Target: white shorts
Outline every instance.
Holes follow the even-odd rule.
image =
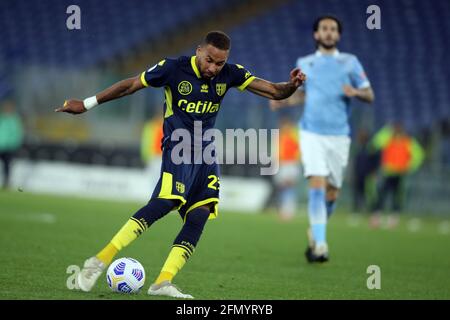
[[[303,130],[301,130],[300,137],[300,143],[304,175],[305,177],[316,176],[320,176],[327,177],[328,182],[335,187],[341,188],[343,181],[345,171],[348,161],[351,139],[347,136],[342,136],[322,135]]]

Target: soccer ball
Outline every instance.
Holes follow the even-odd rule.
[[[115,292],[126,293],[136,293],[144,286],[145,278],[145,271],[143,267],[137,260],[130,258],[120,258],[111,263],[108,269],[106,274],[108,286]]]

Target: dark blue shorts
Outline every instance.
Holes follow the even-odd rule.
[[[219,166],[217,163],[211,164],[201,163],[203,164],[174,164],[171,159],[170,150],[164,149],[162,157],[161,175],[152,195],[152,199],[156,198],[180,200],[181,202],[178,210],[183,220],[185,220],[187,214],[195,208],[205,205],[209,205],[211,209],[209,219],[217,218],[218,213],[219,191]]]

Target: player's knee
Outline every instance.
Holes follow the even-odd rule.
[[[327,187],[326,186],[326,181],[325,177],[317,176],[312,176],[308,178],[309,182],[309,188],[315,189],[319,189]]]
[[[327,191],[326,196],[326,200],[329,201],[336,201],[338,197],[339,193],[339,191]]]
[[[132,217],[141,221],[143,220],[148,227],[158,220],[163,217],[171,211],[178,205],[177,200],[165,199],[156,199],[151,199],[148,204],[136,212]]]
[[[188,223],[195,227],[197,227],[203,229],[203,227],[206,223],[208,219],[210,213],[210,209],[209,206],[202,206],[200,207],[195,209],[188,213],[186,219],[186,223]]]
[[[210,209],[207,207],[200,207],[193,210],[187,214],[185,223],[182,229],[175,240],[173,244],[187,244],[192,247],[196,246],[200,238],[203,231],[204,226],[209,216]]]
[[[154,204],[155,204],[161,208],[163,210],[169,212],[171,211],[180,204],[181,201],[176,199],[165,199],[158,198],[154,199],[151,199],[148,203],[147,205]]]
[[[336,201],[339,195],[339,189],[333,186],[328,185],[327,187],[326,194],[326,200],[329,201]]]

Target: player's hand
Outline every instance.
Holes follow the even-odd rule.
[[[56,109],[55,108],[55,112],[64,112],[72,114],[80,114],[86,112],[87,110],[84,106],[84,105],[83,101],[79,100],[70,99],[65,101],[63,106]]]
[[[299,68],[294,68],[290,73],[290,82],[294,84],[297,87],[302,86],[306,79],[306,75],[304,73],[303,74]]]
[[[353,97],[357,96],[358,92],[358,90],[353,87],[349,85],[344,85],[343,88],[344,95],[347,97]]]

